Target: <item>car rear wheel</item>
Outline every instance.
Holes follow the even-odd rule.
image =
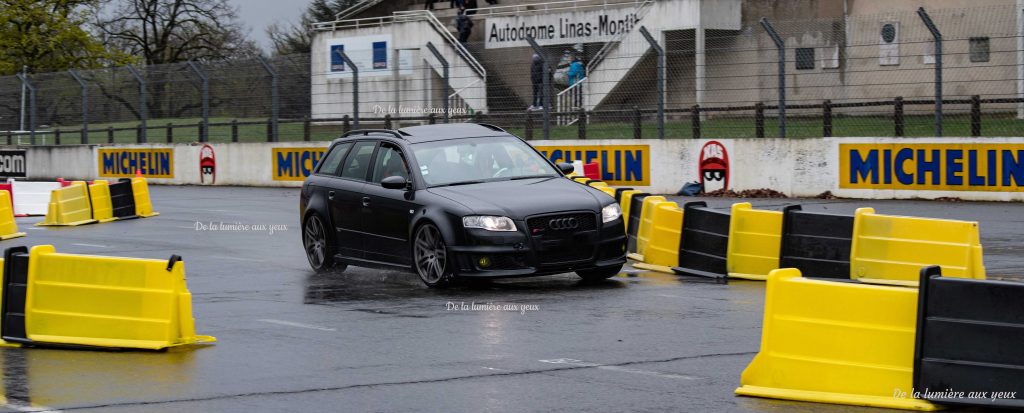
[[[426,224],[418,228],[414,240],[413,251],[414,267],[421,280],[429,287],[441,287],[449,285],[452,281],[453,275],[450,268],[446,246],[438,228],[432,224]]]
[[[345,269],[347,265],[337,264],[334,258],[334,249],[328,238],[323,220],[317,215],[314,214],[307,218],[303,230],[303,244],[309,262],[312,268],[317,272],[339,271]]]
[[[588,270],[577,271],[576,274],[585,281],[594,281],[606,279],[616,275],[621,271],[622,265],[617,266]]]

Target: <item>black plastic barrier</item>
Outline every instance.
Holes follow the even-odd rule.
[[[28,341],[25,325],[25,308],[27,295],[29,254],[27,248],[23,246],[7,248],[4,252],[2,298],[0,298],[0,319],[3,323],[0,327],[0,335],[5,341],[23,343]]]
[[[1024,283],[1018,282],[942,277],[939,265],[922,269],[919,287],[917,325],[913,386],[915,390],[923,392],[922,398],[939,403],[1024,409],[1024,305]]]
[[[637,242],[638,230],[640,225],[643,202],[643,199],[652,194],[647,193],[637,193],[632,196],[630,204],[630,209],[628,218],[627,243],[627,252],[631,253],[635,253],[637,249]]]
[[[780,268],[796,268],[808,277],[842,279],[850,279],[850,258],[854,218],[853,216],[806,212],[798,205],[784,207],[783,224],[780,257]]]
[[[708,208],[705,202],[689,202],[684,205],[682,230],[680,235],[679,254],[679,266],[671,268],[678,274],[682,275],[704,277],[724,281],[727,276],[727,267],[728,237],[731,217],[729,213]]]
[[[109,184],[109,189],[111,197],[112,209],[112,214],[114,218],[123,219],[137,218],[131,179],[122,179],[117,182]]]
[[[628,190],[632,190],[634,188],[618,187],[620,188],[615,188],[615,193],[614,197],[617,203],[621,203],[621,197],[623,192]]]

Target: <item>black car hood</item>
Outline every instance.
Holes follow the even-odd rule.
[[[488,182],[476,184],[431,188],[427,190],[463,205],[476,214],[487,215],[501,215],[516,219],[522,219],[529,216],[545,213],[574,210],[586,210],[599,212],[603,204],[610,203],[606,194],[595,189],[564,178],[541,178]]]

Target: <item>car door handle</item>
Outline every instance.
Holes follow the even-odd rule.
[[[329,200],[333,200],[335,195],[335,193],[334,191],[330,191],[329,193],[328,191],[328,198]]]
[[[364,207],[368,207],[370,204],[370,198],[368,197],[363,197],[362,200],[362,204]]]

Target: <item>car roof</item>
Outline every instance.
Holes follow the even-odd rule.
[[[425,125],[408,127],[395,130],[378,129],[355,130],[345,134],[341,139],[354,138],[366,136],[401,138],[411,143],[417,143],[461,138],[482,137],[513,136],[499,127],[487,124],[465,123],[450,123],[446,124]]]

